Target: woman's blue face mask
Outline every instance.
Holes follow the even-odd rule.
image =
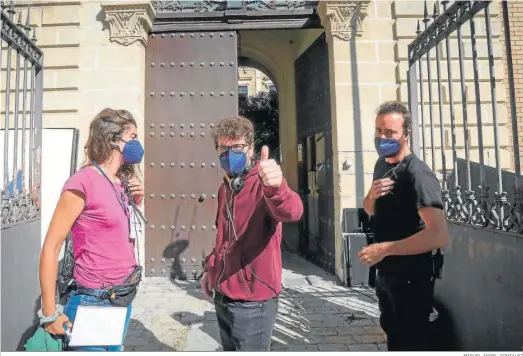
[[[144,154],[144,150],[141,144],[138,140],[134,139],[135,140],[126,141],[122,140],[125,144],[122,151],[123,160],[124,164],[137,164],[141,162]]]

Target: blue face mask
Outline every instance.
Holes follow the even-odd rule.
[[[144,154],[144,150],[142,146],[138,140],[131,140],[126,142],[126,141],[121,140],[126,143],[122,151],[123,160],[124,164],[136,164],[141,162]]]
[[[401,144],[398,140],[390,138],[385,138],[375,137],[375,146],[379,156],[384,158],[396,156],[399,152],[401,148]]]
[[[247,160],[247,156],[245,152],[235,152],[229,148],[226,152],[222,153],[219,157],[221,166],[226,172],[230,176],[235,176],[243,173],[246,167]]]

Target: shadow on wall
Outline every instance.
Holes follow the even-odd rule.
[[[170,261],[171,265],[170,278],[172,279],[187,280],[187,273],[184,273],[181,264],[180,257],[183,252],[188,248],[189,244],[189,240],[182,239],[184,240],[178,240],[171,243],[164,249],[163,256],[166,260],[166,261]]]

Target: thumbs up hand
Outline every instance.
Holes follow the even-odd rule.
[[[282,184],[283,176],[281,168],[274,159],[269,159],[269,149],[267,146],[263,146],[261,152],[261,159],[259,165],[259,172],[258,172],[264,186],[271,187],[278,187]]]

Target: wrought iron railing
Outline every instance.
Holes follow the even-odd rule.
[[[446,214],[449,219],[459,222],[498,229],[511,230],[523,233],[523,191],[517,186],[522,184],[519,157],[518,135],[514,91],[514,80],[511,60],[508,13],[506,1],[500,2],[502,21],[505,26],[505,56],[508,75],[507,79],[510,104],[510,120],[512,127],[513,143],[502,143],[505,147],[513,145],[514,173],[502,170],[499,115],[501,111],[496,89],[495,57],[494,52],[491,1],[455,1],[449,7],[449,1],[434,2],[433,13],[430,17],[426,1],[423,32],[418,21],[416,32],[417,36],[408,47],[408,75],[409,107],[412,113],[413,127],[421,130],[414,129],[412,136],[413,151],[422,157],[434,170],[441,174],[441,181]],[[493,130],[494,139],[495,174],[486,174],[492,168],[485,164],[485,152],[489,152],[484,141],[485,113],[481,105],[486,102],[490,105],[492,122],[489,128]],[[467,78],[472,80],[474,87],[474,100],[477,136],[477,145],[475,153],[479,160],[478,164],[471,160],[471,128],[474,124],[468,119],[475,114],[468,112]],[[488,66],[488,81],[490,98],[484,98],[485,93],[480,90],[481,80],[479,72],[478,41],[486,46]],[[453,79],[451,44],[457,45],[460,96],[453,92]],[[465,53],[464,31],[468,28],[471,53]],[[446,141],[445,132],[449,126],[444,121],[445,117],[450,119],[450,147]],[[463,132],[463,147],[458,147],[458,126]],[[507,194],[506,181],[515,188],[513,194]],[[442,77],[441,66],[446,66],[447,79]],[[465,71],[472,66],[473,78],[467,76]],[[437,98],[434,97],[432,84],[437,84]],[[484,33],[478,36],[477,29],[483,25]],[[464,151],[464,160],[458,157],[459,150]],[[452,155],[450,168],[448,164],[448,150]],[[439,133],[439,152],[435,136]],[[436,79],[432,72],[434,63],[436,67]],[[457,122],[456,114],[461,114],[461,122]],[[479,164],[476,178],[473,168]],[[446,62],[439,57],[445,52]],[[442,161],[436,163],[439,154]],[[464,170],[458,168],[464,162]],[[437,101],[438,116],[435,115]],[[455,105],[461,101],[461,108]],[[429,127],[429,137],[425,136]],[[490,190],[495,190],[492,197]]]
[[[5,81],[2,79],[1,96],[6,99],[2,101],[1,113],[4,117],[2,128],[3,143],[2,164],[3,185],[1,193],[1,217],[2,229],[40,217],[40,176],[43,76],[43,53],[36,45],[36,28],[31,28],[29,7],[17,8],[17,15],[15,11],[15,2],[11,0],[6,9],[4,1],[0,0],[0,25],[1,31],[0,64]],[[21,23],[25,14],[25,25]]]

